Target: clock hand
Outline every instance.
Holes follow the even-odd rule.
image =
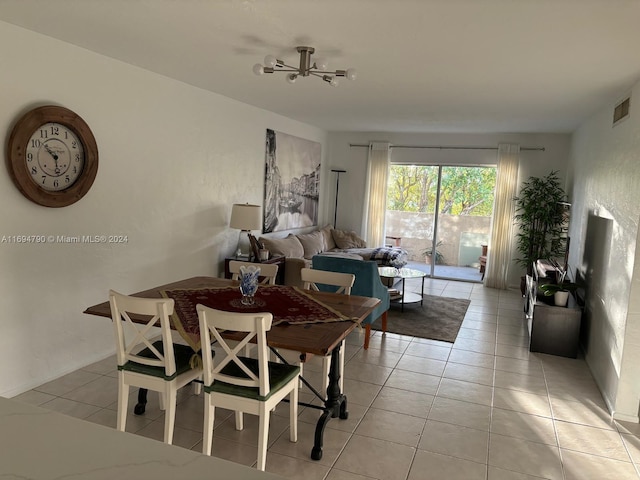
[[[58,155],[51,150],[45,143],[44,146],[44,147],[47,152],[51,155],[56,162],[57,164],[58,156]]]

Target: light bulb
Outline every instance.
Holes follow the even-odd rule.
[[[357,77],[357,73],[356,69],[350,68],[346,70],[346,75],[345,75],[348,80],[355,80]]]
[[[264,62],[265,66],[273,68],[276,66],[277,62],[277,60],[275,56],[271,55],[267,55],[266,57],[265,55]]]
[[[296,82],[297,76],[296,74],[291,73],[286,76],[286,79],[288,83],[293,84]]]
[[[315,61],[315,65],[316,69],[321,70],[326,70],[328,67],[326,60],[322,59],[316,59]]]
[[[330,82],[329,82],[331,86],[335,86],[334,87],[339,85],[339,80],[338,82],[337,78],[333,77]]]
[[[253,67],[253,73],[256,75],[261,75],[265,74],[263,65],[259,64],[255,64]]]

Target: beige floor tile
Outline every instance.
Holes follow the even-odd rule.
[[[494,408],[492,412],[491,427],[490,431],[497,434],[514,437],[540,443],[552,445],[557,445],[556,435],[552,419],[545,417],[527,414],[513,411]]]
[[[405,351],[405,355],[410,355],[418,357],[423,357],[443,361],[447,360],[451,351],[451,344],[448,346],[444,346],[427,343],[422,343],[418,341],[412,341],[412,342]]]
[[[338,430],[344,432],[353,433],[367,411],[369,407],[356,404],[348,400],[347,405],[348,419],[333,418],[326,424],[326,428]],[[323,412],[323,410],[312,408],[305,408],[305,410],[299,414],[298,418],[299,422],[303,422],[316,425]]]
[[[418,445],[418,449],[442,454],[486,464],[487,460],[489,435],[487,431],[478,430],[449,423],[444,423],[430,420],[425,425],[424,432]]]
[[[191,449],[202,441],[202,433],[201,433],[175,426],[174,428],[173,445],[188,449]],[[144,437],[153,439],[162,442],[164,437],[164,417],[161,417],[136,432],[136,434]]]
[[[407,480],[484,480],[486,476],[487,465],[474,462],[463,459],[440,454],[421,450],[418,450]]]
[[[369,437],[365,437],[358,435],[353,435],[335,464],[337,469],[378,479],[391,480],[406,480],[416,449],[411,447]]]
[[[391,352],[370,347],[368,350],[361,349],[353,356],[351,360],[368,364],[394,368],[403,354],[399,353]]]
[[[36,391],[56,396],[62,396],[94,380],[101,378],[101,375],[92,372],[81,370],[77,370],[52,381],[46,383],[35,388]]]
[[[413,447],[417,446],[426,421],[425,419],[394,412],[374,408],[370,408],[356,429],[355,434],[375,438]]]
[[[84,419],[90,422],[115,429],[117,420],[117,412],[109,409],[102,409]],[[147,418],[143,415],[135,415],[131,413],[127,415],[125,431],[132,433],[136,433],[143,428],[150,424],[153,420]]]
[[[550,397],[553,413],[553,417],[558,420],[592,426],[605,429],[616,430],[615,423],[608,412],[603,405],[595,404],[591,401],[579,402],[567,401]]]
[[[446,378],[442,378],[438,391],[437,396],[442,396],[459,400],[491,406],[492,402],[492,387],[469,382]]]
[[[508,470],[497,468],[498,467],[489,466],[487,480],[542,480],[542,477],[528,475]]]
[[[102,376],[65,394],[65,398],[84,403],[94,405],[101,407],[106,407],[112,403],[117,401],[118,395],[118,382],[116,378],[106,376]]]
[[[449,357],[448,361],[452,363],[458,363],[475,366],[486,368],[493,368],[496,358],[494,355],[485,354],[477,352],[472,352],[470,351],[453,349]]]
[[[32,405],[39,406],[49,401],[53,400],[57,396],[34,390],[30,390],[14,397],[12,399],[19,401]]]
[[[524,347],[528,347],[529,343],[529,340],[526,334],[520,335],[506,334],[502,333],[498,333],[496,337],[496,343]]]
[[[369,348],[382,349],[389,352],[400,353],[404,353],[408,347],[410,343],[410,339],[402,340],[397,337],[395,337],[391,334],[383,334],[379,333],[370,337],[370,343]]]
[[[428,395],[390,387],[383,387],[376,398],[371,407],[375,408],[414,416],[426,419],[434,399],[434,395]],[[351,411],[350,416],[349,421],[351,418]]]
[[[493,332],[488,332],[480,330],[469,328],[465,328],[461,327],[458,332],[456,340],[460,339],[480,341],[481,342],[494,343],[497,335]]]
[[[302,422],[298,422],[298,439],[295,443],[290,441],[289,434],[289,429],[285,429],[281,434],[269,448],[269,452],[273,452],[307,461],[313,461],[310,457],[311,451],[314,445],[315,424],[309,424]],[[325,428],[323,439],[323,456],[317,463],[328,466],[332,465],[338,457],[351,436],[349,433],[327,428]],[[337,420],[332,419],[329,423]]]
[[[632,463],[629,463],[572,451],[568,451],[563,449],[562,452],[566,480],[603,480],[607,479],[616,480],[637,480],[639,477]]]
[[[544,375],[542,365],[538,359],[532,357],[527,360],[522,360],[506,357],[495,357],[495,366],[496,370],[511,372],[524,375],[543,377]]]
[[[544,378],[539,376],[533,376],[499,370],[495,374],[495,385],[496,387],[523,391],[539,395],[547,395],[547,386]]]
[[[594,427],[559,421],[555,422],[560,448],[596,455],[629,462],[631,460],[622,440],[620,433],[614,430],[601,429]]]
[[[325,480],[371,480],[371,477],[368,477],[336,469],[337,468],[332,468]]]
[[[323,480],[329,471],[330,467],[323,465],[318,462],[311,460],[308,461],[275,453],[272,454],[268,453],[266,461],[266,471],[283,477],[288,479]]]
[[[449,378],[492,386],[493,382],[494,370],[486,368],[454,363],[448,363],[442,377]]]
[[[495,354],[499,356],[514,358],[525,360],[529,359],[533,354],[529,351],[527,347],[516,346],[510,345],[501,344],[497,344]]]
[[[214,436],[212,443],[211,456],[227,460],[244,465],[253,466],[257,463],[257,447],[231,441],[227,439],[215,438]],[[202,453],[202,441],[199,441],[191,450]],[[269,452],[267,458],[269,457]]]
[[[117,374],[117,363],[115,355],[111,355],[105,359],[92,364],[82,368],[82,370],[103,375],[112,374]]]
[[[98,406],[85,404],[64,398],[57,397],[41,405],[44,408],[77,418],[84,419],[98,412],[101,408]]]
[[[344,379],[350,379],[357,380],[368,383],[383,385],[393,370],[392,368],[364,363],[356,361],[351,361],[345,365]]]
[[[499,408],[511,410],[536,415],[551,417],[551,410],[548,396],[528,393],[523,391],[495,387],[494,391],[493,406]]]
[[[442,376],[446,363],[445,361],[437,360],[429,358],[415,356],[409,355],[405,353],[398,363],[395,369],[405,370],[425,374],[437,376]]]
[[[349,403],[353,403],[369,407],[381,389],[381,386],[348,378],[344,378],[344,391],[347,396]]]
[[[497,328],[497,323],[479,321],[475,320],[465,319],[462,324],[461,328],[473,329],[482,331],[487,332],[495,333]]]
[[[432,395],[434,395],[436,392],[440,383],[441,377],[438,376],[428,375],[402,370],[395,369],[387,381],[386,386]]]
[[[504,469],[552,480],[563,480],[562,466],[558,447],[499,435],[491,433],[490,437],[489,452],[489,465]]]
[[[235,415],[230,416],[218,426],[214,426],[214,438],[225,438],[240,443],[257,446],[258,442],[258,432],[259,424],[257,415],[244,414],[244,426],[243,430],[239,431],[235,429]],[[289,426],[289,419],[271,414],[269,425],[269,437],[268,444],[272,445]],[[199,432],[193,432],[201,435]]]
[[[621,436],[631,458],[634,463],[639,464],[640,462],[640,439],[637,435],[627,434],[623,433]]]
[[[443,397],[436,397],[429,413],[428,419],[455,424],[489,432],[491,413],[491,407]]]

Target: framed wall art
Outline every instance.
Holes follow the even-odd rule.
[[[264,211],[263,233],[289,230],[318,225],[318,213],[320,182],[321,144],[308,140],[272,130],[267,128],[266,137]]]

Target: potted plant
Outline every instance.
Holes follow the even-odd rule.
[[[568,281],[566,281],[561,283],[555,283],[543,284],[539,286],[539,290],[546,296],[554,296],[554,304],[558,306],[566,307],[568,299],[570,293],[575,293],[582,285]]]
[[[567,200],[556,171],[552,171],[545,177],[530,177],[521,186],[519,195],[514,198],[516,210],[514,219],[520,230],[516,235],[516,245],[519,256],[516,261],[520,266],[525,268],[527,275],[531,275],[534,262],[539,259],[550,259],[564,256],[565,251],[565,239],[563,229],[566,218],[563,206]]]
[[[429,245],[422,253],[425,257],[426,263],[429,264],[431,263],[431,259],[435,258],[435,265],[444,263],[444,256],[438,249],[438,247],[442,246],[443,242],[441,241],[436,242],[435,257],[433,253],[433,243],[430,241]]]

